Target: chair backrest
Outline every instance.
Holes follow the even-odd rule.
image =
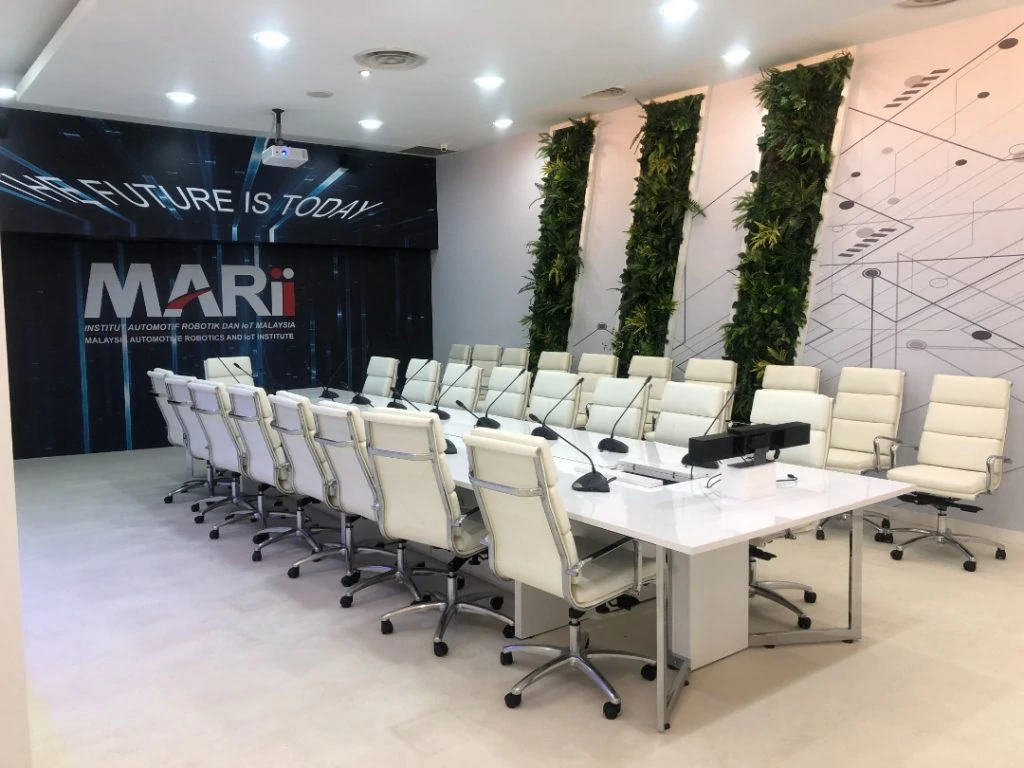
[[[946,375],[940,374],[934,377],[918,453],[918,461],[923,464],[982,472],[986,471],[987,457],[1003,454],[1008,421],[1012,385],[1008,379]],[[1001,483],[1001,462],[996,462],[992,491]]]
[[[556,371],[538,371],[534,381],[527,411],[543,419],[548,412],[555,408],[547,419],[548,425],[569,428],[574,428],[579,399],[579,388],[574,389],[569,397],[555,407],[557,402],[577,383],[580,377],[574,374]]]
[[[528,363],[528,350],[521,348],[505,348],[501,355],[500,366],[523,368],[527,367]]]
[[[369,361],[366,376],[361,390],[363,394],[376,395],[386,397],[390,397],[395,386],[399,363],[398,359],[376,356],[372,356]]]
[[[781,424],[791,422],[805,422],[810,424],[810,441],[808,445],[782,449],[780,456],[781,461],[824,469],[827,457],[832,416],[832,398],[817,393],[795,390],[783,390],[763,389],[755,392],[754,400],[750,418],[752,424]]]
[[[329,483],[331,479],[322,448],[314,439],[315,427],[309,399],[291,394],[285,395],[279,393],[268,397],[273,413],[272,428],[278,432],[288,461],[289,479],[296,493],[331,504]]]
[[[452,363],[468,365],[471,361],[472,348],[468,345],[462,344],[453,344],[450,349],[447,362]]]
[[[433,403],[437,398],[441,364],[436,361],[412,358],[406,368],[406,380],[401,393],[412,402],[423,403]]]
[[[687,361],[684,373],[684,381],[688,382],[705,384],[719,387],[725,390],[728,396],[733,394],[736,388],[737,378],[737,364],[732,360],[691,358]],[[732,418],[733,402],[730,398],[727,405],[724,417],[726,422]]]
[[[619,362],[615,355],[590,353],[583,353],[580,358],[577,370],[579,377],[584,378],[580,398],[577,422],[576,427],[583,427],[586,422],[586,408],[593,400],[593,393],[599,379],[606,377],[616,378]]]
[[[245,457],[245,473],[255,481],[276,487],[283,492],[290,493],[294,490],[288,479],[287,459],[282,446],[279,433],[271,427],[273,412],[266,392],[261,388],[249,385],[231,384],[226,387],[230,405],[230,415],[234,422],[243,446]]]
[[[488,345],[478,344],[473,347],[472,358],[473,365],[481,369],[481,393],[485,393],[488,389],[491,372],[500,362],[502,351],[502,347],[498,345]]]
[[[647,438],[660,442],[687,447],[690,438],[707,434],[716,434],[724,431],[724,411],[727,395],[723,388],[687,382],[669,382],[663,391],[662,408],[653,432]]]
[[[668,357],[638,356],[631,358],[628,374],[629,379],[645,379],[648,375],[652,377],[649,399],[648,409],[650,413],[655,414],[660,413],[662,396],[665,386],[671,379],[673,363],[672,359]]]
[[[196,380],[196,377],[171,374],[165,376],[164,381],[167,391],[168,404],[172,407],[182,426],[186,445],[190,454],[196,459],[207,460],[209,456],[205,434],[192,407],[191,395],[188,388],[189,383]]]
[[[212,357],[204,360],[204,376],[206,380],[226,385],[237,383],[254,385],[253,370],[251,359],[246,356],[236,356],[234,357]]]
[[[490,387],[485,397],[483,405],[484,409],[490,408],[490,416],[503,416],[518,419],[525,419],[527,405],[529,398],[529,390],[530,374],[521,366],[513,367],[499,366],[492,371]],[[505,387],[510,387],[506,393],[501,394]]]
[[[569,518],[558,490],[558,473],[546,441],[542,438],[496,430],[476,429],[465,437],[471,479],[488,533],[489,563],[495,574],[502,578],[519,581],[553,595],[570,598],[568,568],[579,560]]]
[[[172,445],[180,446],[184,445],[184,434],[182,425],[177,415],[167,399],[167,390],[165,380],[166,376],[173,373],[160,367],[147,371],[151,386],[151,392],[156,402],[166,427],[168,443]]]
[[[242,472],[241,455],[243,450],[240,439],[230,418],[230,403],[225,386],[217,382],[198,380],[188,383],[193,410],[206,436],[210,462],[215,468],[232,472]]]
[[[640,439],[643,433],[647,415],[650,387],[635,379],[614,379],[606,378],[599,381],[595,390],[586,427],[588,431],[610,434],[617,420],[622,417],[615,432],[617,437]],[[633,401],[639,390],[641,395]]]
[[[378,517],[378,496],[367,450],[367,439],[360,410],[355,406],[330,402],[321,402],[310,406],[315,425],[315,441],[322,447],[335,487],[335,493],[338,504],[345,513],[356,515],[376,521]]]
[[[479,367],[472,365],[450,363],[446,366],[440,387],[441,397],[439,405],[457,409],[456,401],[461,400],[468,408],[473,408],[478,401],[481,386],[482,372]]]
[[[805,391],[817,393],[820,389],[820,380],[821,372],[819,368],[811,366],[781,365],[766,365],[761,388],[777,390],[792,390]]]
[[[848,451],[862,455],[863,463],[869,461],[874,467],[875,437],[897,436],[902,406],[905,374],[902,370],[874,368],[845,367],[841,371],[834,405],[827,467],[841,470],[846,469],[849,462],[842,459]],[[889,442],[879,442],[879,469],[890,467]]]
[[[445,454],[445,440],[437,414],[375,409],[364,413],[368,451],[381,496],[380,528],[391,539],[408,540],[445,549],[452,548],[452,525],[462,514]]]
[[[542,351],[539,356],[537,370],[549,370],[567,372],[571,369],[572,356],[569,352],[547,351]]]

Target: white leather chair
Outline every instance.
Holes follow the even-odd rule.
[[[687,361],[684,371],[684,382],[705,384],[720,387],[726,391],[727,397],[731,397],[735,391],[737,383],[737,364],[732,360],[691,358]],[[733,400],[729,398],[724,418],[726,422],[730,421],[733,408]]]
[[[528,350],[521,348],[505,348],[501,355],[500,366],[509,367],[524,368],[528,366],[529,357]]]
[[[891,457],[901,414],[905,372],[894,369],[846,367],[841,371],[834,405],[831,432],[826,467],[831,470],[859,474],[870,472],[883,472],[891,467]],[[880,513],[864,512],[864,520],[875,529],[875,541],[892,543],[892,536],[888,531],[891,521]],[[849,512],[820,521],[815,536],[822,541],[825,537],[825,526],[829,521],[849,517]]]
[[[685,382],[668,382],[663,392],[662,409],[654,430],[645,436],[647,440],[687,447],[691,437],[724,432],[724,410],[727,396],[725,390],[719,387]]]
[[[821,372],[819,368],[810,366],[782,365],[766,365],[762,382],[762,389],[785,390],[797,390],[818,393],[820,389],[820,380]]]
[[[668,357],[657,357],[636,355],[631,359],[627,378],[634,380],[642,380],[652,376],[648,405],[646,426],[651,426],[660,412],[662,395],[666,384],[671,380],[672,375],[673,361]]]
[[[390,539],[413,541],[451,552],[454,557],[449,563],[446,574],[447,590],[445,599],[437,602],[421,602],[384,614],[381,618],[381,633],[393,633],[393,619],[399,616],[430,611],[440,611],[441,615],[433,639],[434,655],[445,656],[449,649],[444,637],[454,617],[462,612],[496,618],[505,625],[507,637],[513,637],[513,621],[499,612],[501,597],[483,594],[459,595],[457,586],[460,569],[467,560],[486,551],[483,521],[475,511],[462,512],[445,455],[445,441],[440,421],[435,414],[376,409],[365,413],[369,454],[382,498],[380,521],[381,531]],[[476,605],[483,600],[490,600],[491,607]]]
[[[174,373],[170,371],[159,367],[146,372],[151,384],[150,391],[154,398],[165,424],[168,443],[173,446],[178,446],[183,448],[185,464],[185,481],[179,486],[164,496],[164,503],[172,503],[175,495],[205,487],[207,483],[206,478],[194,478],[194,460],[186,444],[186,436],[180,420],[174,408],[169,404],[165,378]]]
[[[609,434],[615,429],[615,436],[622,438],[641,439],[647,419],[650,386],[644,386],[642,381],[634,379],[614,379],[606,378],[598,381],[586,426],[587,431]],[[641,388],[640,396],[633,400]],[[618,427],[614,427],[618,420]]]
[[[375,395],[385,397],[391,397],[396,383],[399,363],[398,359],[376,356],[372,356],[369,361],[366,375],[360,392],[365,395]]]
[[[469,345],[461,344],[453,344],[450,349],[448,357],[447,363],[451,363],[469,365],[472,360],[472,349]]]
[[[205,468],[205,480],[203,484],[211,495],[194,503],[190,509],[197,514],[196,523],[204,522],[204,517],[201,513],[203,505],[215,503],[222,498],[216,495],[217,486],[227,481],[217,476],[209,459],[209,453],[206,436],[192,407],[191,395],[188,386],[190,382],[195,381],[196,377],[168,374],[164,378],[168,402],[182,426],[186,448],[192,461],[201,461]],[[169,500],[170,496],[165,497],[165,502]]]
[[[621,711],[621,699],[606,677],[593,665],[596,660],[606,658],[641,662],[643,676],[651,681],[657,672],[652,659],[638,654],[616,651],[591,651],[586,632],[581,631],[580,621],[586,611],[625,594],[634,594],[655,577],[654,561],[643,557],[641,544],[626,537],[603,547],[575,536],[559,492],[559,475],[545,439],[495,430],[477,429],[465,437],[472,482],[488,534],[489,564],[496,576],[514,580],[565,600],[569,609],[569,646],[561,647],[516,644],[504,646],[499,658],[503,665],[513,664],[513,653],[539,651],[554,654],[554,658],[516,683],[504,699],[509,708],[519,707],[524,689],[562,667],[582,671],[605,695],[604,715],[613,720]]]
[[[414,403],[432,404],[437,399],[440,374],[440,362],[415,358],[411,358],[406,368],[406,379],[402,391],[403,396]]]
[[[958,533],[948,530],[948,512],[949,507],[973,513],[980,511],[980,507],[970,503],[980,495],[993,493],[1001,483],[1004,466],[1011,463],[1010,457],[1003,455],[1008,424],[1012,383],[1006,379],[965,376],[935,375],[921,438],[917,451],[918,464],[889,469],[888,478],[917,485],[917,492],[900,497],[904,501],[935,507],[938,513],[936,529],[912,528],[891,529],[893,533],[913,533],[917,535],[891,551],[893,560],[901,560],[906,548],[922,541],[935,541],[957,547],[965,556],[964,569],[972,573],[976,570],[976,559],[964,542],[980,542],[996,548],[996,559],[1006,559],[1006,550],[1003,544],[985,537]]]
[[[204,379],[225,385],[235,383],[254,385],[252,361],[248,356],[236,356],[234,357],[212,357],[204,360]]]
[[[522,367],[513,367],[499,366],[492,371],[491,380],[491,385],[485,397],[482,407],[486,412],[489,408],[489,416],[502,416],[521,420],[525,419],[530,387],[530,374]],[[508,391],[501,395],[505,387],[509,387]]]
[[[580,398],[575,427],[580,428],[585,427],[587,418],[587,408],[593,400],[593,394],[599,379],[604,378],[615,378],[618,370],[618,360],[616,356],[608,354],[585,353],[581,355],[577,369],[578,376],[584,378]]]
[[[579,409],[580,386],[573,389],[581,377],[574,374],[555,371],[538,371],[534,381],[529,401],[528,413],[533,414],[542,419],[550,412],[546,424],[555,427],[574,428],[576,414]],[[557,402],[571,390],[571,394],[561,403]]]
[[[539,356],[538,361],[537,370],[547,370],[569,372],[571,367],[572,360],[572,356],[569,352],[547,351],[542,351]]]
[[[491,371],[501,363],[502,347],[498,345],[488,345],[478,344],[473,346],[472,357],[473,365],[481,369],[480,392],[476,401],[462,400],[469,405],[481,402],[488,389]]]
[[[440,408],[459,408],[455,402],[460,400],[468,406],[472,406],[478,402],[481,389],[482,370],[475,365],[469,366],[462,364],[449,363],[445,369],[440,388],[441,395],[439,403]]]

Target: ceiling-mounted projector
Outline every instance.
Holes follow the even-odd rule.
[[[261,161],[264,165],[277,167],[294,168],[302,167],[308,160],[308,152],[305,148],[289,147],[283,143],[281,119],[284,110],[277,108],[272,110],[275,116],[274,121],[274,130],[275,136],[274,143],[263,149]]]

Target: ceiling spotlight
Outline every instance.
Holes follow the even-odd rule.
[[[369,78],[371,75],[371,71],[368,69],[364,69],[359,72],[359,75],[363,78]]]
[[[497,120],[492,123],[497,128],[503,130],[509,128],[513,124],[513,120],[506,118],[502,118]]]
[[[16,96],[17,92],[15,89],[8,87],[0,87],[0,100],[8,100]]]
[[[742,63],[750,56],[751,52],[747,49],[740,47],[729,50],[722,57],[725,62],[730,65],[738,65]]]
[[[191,104],[196,100],[196,96],[192,93],[180,91],[174,91],[165,94],[168,99],[177,105],[186,106]]]
[[[359,121],[359,125],[366,130],[374,131],[380,128],[383,124],[383,122],[377,119],[364,119]]]
[[[504,83],[504,79],[498,76],[481,76],[474,80],[475,84],[482,89],[488,91],[495,90],[501,87]]]
[[[694,15],[699,8],[699,4],[693,0],[670,0],[660,6],[659,10],[661,14],[667,21],[675,23],[684,22]]]
[[[281,33],[273,31],[262,31],[254,35],[254,40],[261,45],[269,49],[279,49],[288,44],[289,38],[285,35]]]

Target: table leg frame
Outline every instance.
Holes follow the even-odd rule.
[[[671,613],[671,593],[670,552],[661,546],[655,546],[656,566],[656,631],[657,639],[656,662],[657,669],[656,686],[656,728],[660,733],[670,729],[670,716],[684,686],[688,685],[691,670],[689,660],[674,654],[670,651]]]

